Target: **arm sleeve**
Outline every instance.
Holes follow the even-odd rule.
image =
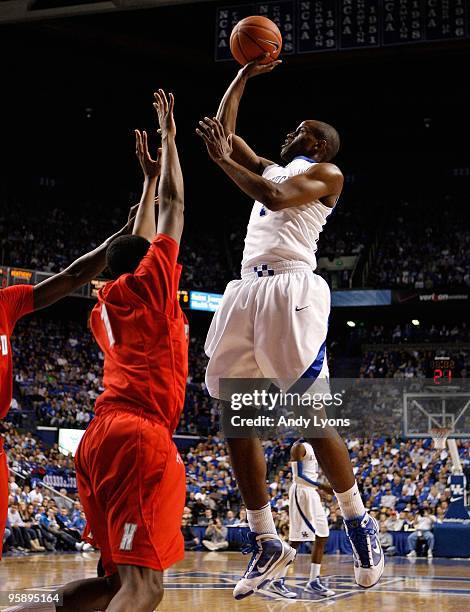
[[[1,290],[1,297],[5,312],[6,312],[10,327],[10,333],[11,333],[18,319],[34,310],[33,291],[33,285],[18,285],[16,286],[11,286]]]
[[[179,246],[175,240],[165,234],[158,234],[152,242],[147,253],[143,258],[133,275],[127,275],[126,280],[132,290],[140,296],[143,300],[159,310],[166,313],[173,307],[177,295],[179,274],[176,273],[178,266],[177,261]]]

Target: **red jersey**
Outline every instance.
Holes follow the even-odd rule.
[[[12,398],[13,375],[12,356],[10,338],[18,319],[34,310],[33,291],[33,286],[29,285],[17,285],[0,290],[0,403],[0,418],[4,418],[9,410]]]
[[[154,239],[147,253],[133,274],[124,274],[114,281],[108,283],[99,291],[98,302],[92,312],[90,322],[93,333],[105,356],[104,371],[104,391],[96,401],[96,414],[102,408],[122,405],[139,408],[155,415],[160,422],[173,433],[183,408],[188,371],[188,327],[187,320],[178,303],[177,292],[182,266],[177,264],[178,244],[166,234],[158,234]]]

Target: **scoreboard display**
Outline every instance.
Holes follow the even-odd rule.
[[[33,271],[15,268],[10,268],[9,279],[9,285],[30,284],[34,284],[35,279]]]
[[[279,27],[283,37],[283,54],[306,53],[380,47],[427,42],[470,38],[470,2],[466,0],[275,0],[271,2],[235,5],[217,9],[216,26],[216,60],[231,59],[229,43],[231,31],[238,21],[249,15],[263,15],[273,20]]]
[[[453,379],[453,370],[455,366],[454,360],[446,356],[437,356],[434,360],[434,366],[433,377],[434,383],[439,385],[445,383],[451,383]]]

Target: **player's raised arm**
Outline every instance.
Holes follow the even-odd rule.
[[[159,213],[157,233],[162,233],[169,236],[179,243],[181,238],[184,221],[184,183],[175,139],[176,133],[176,127],[173,114],[174,104],[174,97],[171,93],[167,96],[161,88],[155,95],[155,101],[154,106],[157,112],[162,140],[161,173],[158,193],[159,197]]]
[[[157,150],[156,160],[151,157],[148,148],[148,142],[147,133],[144,131],[135,130],[136,142],[136,154],[142,169],[144,176],[144,182],[142,196],[138,208],[134,224],[133,235],[141,236],[151,242],[156,234],[155,209],[155,195],[161,168],[161,149]]]
[[[238,71],[237,75],[228,88],[221,101],[217,114],[217,119],[219,119],[223,126],[227,135],[233,134],[232,140],[233,148],[232,156],[235,161],[254,172],[261,174],[265,167],[273,163],[269,160],[258,156],[248,145],[244,140],[235,134],[236,130],[236,124],[240,100],[244,92],[247,80],[252,77],[270,72],[283,61],[278,60],[265,64],[260,64],[257,60],[247,64]]]
[[[105,240],[102,244],[93,250],[74,261],[68,268],[36,285],[33,290],[34,308],[36,310],[46,307],[65,297],[100,274],[104,269],[106,265],[106,251],[110,243],[116,238],[129,233],[132,229],[135,218],[136,207],[133,207],[129,214],[128,223],[119,231]]]
[[[341,193],[343,182],[343,175],[336,165],[329,163],[317,163],[308,171],[290,178],[281,183],[275,183],[264,178],[235,161],[232,156],[233,142],[233,135],[227,136],[221,122],[216,118],[210,119],[206,117],[200,123],[200,127],[197,132],[205,142],[209,155],[236,184],[245,194],[262,203],[269,209],[275,211],[286,208],[298,206],[332,196],[337,196]]]

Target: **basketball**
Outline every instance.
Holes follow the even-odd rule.
[[[244,65],[258,58],[262,55],[268,52],[269,56],[260,63],[268,63],[278,58],[282,47],[282,37],[279,28],[274,22],[267,18],[262,16],[250,16],[243,19],[237,23],[232,31],[230,39],[230,48],[233,56],[239,64]]]

